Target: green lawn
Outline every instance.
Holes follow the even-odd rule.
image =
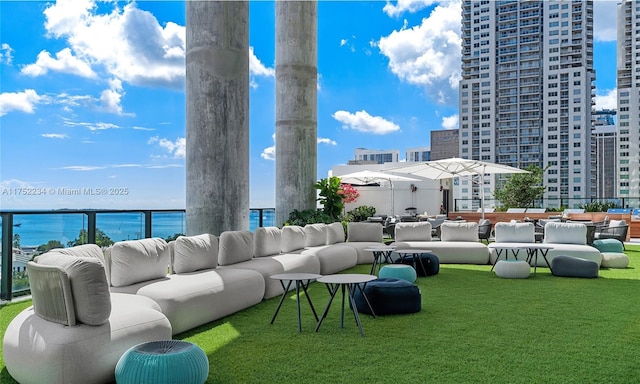
[[[313,332],[315,321],[305,301],[303,305],[303,332],[298,334],[294,299],[286,301],[274,325],[268,324],[279,299],[272,299],[228,317],[176,336],[197,344],[205,350],[211,363],[208,383],[419,383],[640,383],[640,246],[626,246],[632,264],[625,270],[601,269],[599,279],[554,278],[546,268],[539,268],[536,276],[521,281],[497,278],[488,266],[458,265],[441,265],[440,274],[418,280],[422,295],[422,311],[416,314],[379,317],[361,316],[365,337],[361,338],[353,317],[346,315],[344,328],[339,327],[339,302],[335,303],[318,333]],[[4,305],[0,310],[0,332],[2,336],[11,318],[31,302]],[[327,291],[323,284],[315,283],[310,286],[310,294],[319,312],[329,300]],[[13,383],[0,358],[0,383]],[[358,266],[348,272],[367,273],[371,266]]]

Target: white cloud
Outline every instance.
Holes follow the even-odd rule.
[[[318,137],[317,139],[317,143],[320,144],[326,144],[334,146],[338,145],[337,144],[337,142],[328,138],[324,138]]]
[[[418,11],[429,6],[436,2],[432,0],[399,0],[394,4],[388,0],[382,10],[387,14],[392,17],[398,16],[405,12],[413,13]]]
[[[73,166],[68,166],[57,168],[59,169],[75,171],[88,171],[101,170],[107,168],[103,166],[91,166],[79,165],[75,165]]]
[[[608,41],[615,42],[617,38],[617,5],[618,1],[604,0],[596,0],[594,3],[594,16],[593,20],[594,36],[594,41]]]
[[[119,115],[123,114],[121,103],[121,99],[125,93],[123,90],[121,81],[117,79],[112,79],[110,82],[110,88],[102,91],[100,99],[101,107],[104,111],[115,114]]]
[[[596,108],[597,110],[606,109],[617,109],[617,89],[611,89],[613,90],[608,90],[606,94],[600,95],[595,95]]]
[[[400,130],[400,127],[396,124],[385,119],[379,116],[372,116],[364,110],[356,112],[353,114],[343,110],[339,110],[333,114],[333,118],[343,123],[343,128],[356,130],[362,132],[377,134],[381,135],[394,132]]]
[[[46,133],[41,135],[41,136],[47,138],[60,139],[64,139],[69,137],[65,134],[51,133]]]
[[[264,159],[266,160],[270,160],[274,161],[275,159],[275,154],[276,148],[275,144],[276,136],[275,131],[272,135],[272,138],[274,142],[274,145],[266,148],[263,151],[260,156]]]
[[[377,45],[381,53],[389,59],[389,69],[402,80],[412,84],[422,86],[430,97],[442,104],[457,105],[457,93],[458,83],[461,78],[461,40],[460,36],[461,20],[461,9],[459,1],[451,1],[434,8],[429,17],[423,18],[421,24],[407,29],[406,20],[404,27],[379,40]]]
[[[185,50],[185,27],[168,21],[163,28],[154,15],[149,12],[138,9],[133,1],[120,8],[116,2],[105,4],[114,8],[107,14],[97,14],[98,8],[94,0],[61,0],[48,6],[44,12],[46,18],[45,27],[49,35],[58,39],[63,38],[67,40],[71,50],[79,60],[92,63],[94,67],[104,68],[111,76],[134,85],[161,86],[175,88],[182,88],[184,84],[185,68],[184,64]]]
[[[270,160],[275,160],[275,154],[276,148],[275,146],[276,145],[265,148],[261,154],[261,156],[263,159]]]
[[[266,67],[257,57],[254,52],[254,48],[249,46],[249,67],[251,76],[252,75],[258,76],[275,77],[275,70],[272,68]]]
[[[456,114],[451,116],[445,117],[442,118],[442,127],[445,129],[456,129],[458,128],[459,118],[458,114]]]
[[[177,138],[175,142],[164,138],[159,138],[158,136],[154,136],[148,140],[148,144],[153,144],[157,143],[161,147],[165,149],[175,158],[186,158],[186,138],[182,137],[181,138]]]
[[[154,131],[157,129],[153,128],[144,127],[136,126],[131,127],[135,130],[148,131]]]
[[[348,43],[348,39],[341,39],[340,42],[340,44],[338,45],[342,46],[346,45]]]
[[[35,63],[27,65],[22,68],[21,73],[30,76],[35,77],[44,75],[51,71],[72,74],[82,77],[91,78],[95,78],[96,74],[91,68],[89,64],[75,56],[73,54],[69,48],[65,48],[56,53],[56,58],[53,58],[50,53],[45,50],[41,51],[38,55]]]
[[[111,129],[118,129],[121,127],[113,123],[99,122],[76,122],[64,117],[62,119],[66,126],[75,127],[80,127],[85,128],[91,131],[99,131]]]
[[[0,46],[0,64],[3,63],[7,63],[5,64],[11,65],[13,61],[13,53],[14,51],[9,44],[3,42]]]
[[[21,92],[17,92],[13,93],[9,92],[0,94],[0,116],[4,116],[9,112],[15,110],[27,113],[33,113],[36,104],[43,100],[42,96],[38,95],[36,91],[32,89],[28,89]]]

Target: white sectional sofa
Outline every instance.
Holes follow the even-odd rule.
[[[431,222],[401,222],[396,224],[395,231],[395,240],[392,244],[399,249],[430,249],[438,258],[440,263],[467,264],[487,264],[489,260],[489,248],[483,243],[479,241],[478,232],[478,224],[474,222],[443,222],[440,226],[440,241],[432,241],[431,228]]]
[[[4,361],[9,374],[21,384],[40,383],[67,384],[106,383],[113,382],[115,367],[121,355],[129,348],[140,343],[172,338],[171,324],[157,303],[147,297],[109,292],[109,287],[102,260],[102,251],[97,245],[84,245],[66,249],[55,250],[38,257],[27,265],[31,286],[33,305],[23,311],[11,321],[4,336],[3,345]]]
[[[547,259],[550,264],[554,257],[560,255],[573,256],[595,261],[600,266],[602,262],[602,254],[594,247],[587,245],[586,235],[587,229],[585,225],[578,223],[549,222],[545,224],[545,233],[542,245],[547,245],[552,247],[547,254]],[[495,228],[495,242],[490,244],[491,254],[490,259],[491,263],[495,263],[497,256],[496,248],[525,248],[529,245],[535,242],[535,229],[533,223],[496,223]],[[527,252],[523,250],[518,253],[517,259],[521,260],[525,260],[527,256]],[[537,257],[537,266],[547,266],[543,257]],[[513,257],[512,251],[509,251],[509,258]]]

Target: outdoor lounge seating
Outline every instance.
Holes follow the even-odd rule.
[[[480,219],[478,223],[478,236],[481,241],[485,240],[488,245],[492,228],[491,220],[487,219]]]
[[[573,256],[595,261],[599,267],[603,259],[599,250],[586,244],[586,226],[578,223],[571,223],[549,222],[545,225],[543,244],[553,247],[547,253],[547,260],[551,263],[554,257],[560,255],[564,255]],[[522,249],[518,253],[517,260],[525,260],[527,257],[526,247],[535,241],[535,233],[533,223],[496,223],[495,228],[495,242],[488,245],[491,250],[491,263],[495,264],[498,254],[498,249],[506,248],[509,249]],[[545,259],[539,256],[537,266],[547,266]]]
[[[403,248],[408,249],[430,249],[438,258],[440,263],[485,264],[489,262],[489,250],[486,245],[479,241],[478,232],[478,224],[474,222],[448,221],[440,225],[440,241],[432,241],[430,222],[406,223],[398,223],[396,226],[396,240],[393,244],[399,249]]]
[[[623,243],[627,240],[627,236],[629,227],[625,220],[610,220],[608,226],[600,228],[600,232],[596,233],[595,236],[596,239],[617,239]]]
[[[90,244],[66,249],[56,249],[38,257],[27,265],[31,286],[33,305],[23,311],[11,321],[4,336],[3,351],[6,368],[14,379],[23,384],[36,383],[105,383],[114,381],[114,371],[119,358],[130,347],[144,342],[171,338],[172,330],[171,325],[156,302],[144,296],[110,293],[102,261],[102,251],[98,246]]]

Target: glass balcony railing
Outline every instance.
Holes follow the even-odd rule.
[[[51,210],[47,211],[0,211],[0,221],[2,228],[1,239],[2,247],[0,251],[0,299],[9,301],[13,296],[28,293],[29,288],[26,264],[36,256],[53,248],[60,248],[89,243],[97,244],[102,247],[106,247],[118,241],[157,237],[169,240],[186,233],[186,217],[185,210]],[[250,209],[249,228],[253,232],[258,226],[275,226],[275,209],[271,208]]]

